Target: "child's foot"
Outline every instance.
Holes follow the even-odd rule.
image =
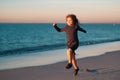
[[[70,63],[68,63],[65,68],[68,69],[70,69],[72,66],[72,64]]]
[[[78,68],[74,70],[74,76],[76,76],[78,74],[79,68]]]

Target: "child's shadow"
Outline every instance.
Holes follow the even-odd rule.
[[[82,71],[94,73],[99,73],[100,69],[101,70],[106,68],[101,68],[97,69],[86,69]]]
[[[100,68],[98,69],[86,69],[86,72],[96,73],[101,74],[103,74],[111,72],[119,72],[120,70],[120,68],[118,71],[118,69],[106,68]]]

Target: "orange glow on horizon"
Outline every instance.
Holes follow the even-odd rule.
[[[51,22],[65,23],[65,16],[68,14],[72,13],[76,15],[81,23],[120,23],[120,1],[116,0],[99,0],[101,1],[94,0],[74,1],[70,0],[68,3],[68,1],[62,0],[61,1],[57,0],[45,0],[41,2],[42,1],[36,0],[38,1],[30,0],[25,0],[17,1],[11,0],[11,2],[7,2],[6,0],[2,1],[0,1],[0,22],[10,22],[15,23],[13,22],[32,23],[53,23]],[[69,3],[69,5],[65,5],[68,4]]]

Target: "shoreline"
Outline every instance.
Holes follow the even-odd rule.
[[[16,56],[9,56],[1,58],[0,59],[0,71],[4,70],[17,69],[27,67],[42,66],[46,65],[55,64],[61,62],[67,61],[66,50],[67,49],[58,49],[60,50],[55,50],[51,51],[41,52],[42,54],[41,56],[40,52],[38,53],[28,54]],[[92,45],[79,47],[76,51],[77,55],[76,53],[76,58],[79,59],[85,58],[88,57],[96,56],[101,55],[107,52],[110,52],[120,50],[120,41],[116,41],[118,42],[114,42],[104,43]]]
[[[95,80],[93,79],[102,80],[119,80],[120,78],[120,62],[119,64],[120,58],[120,50],[118,51],[107,52],[101,55],[94,56],[78,59],[77,58],[78,65],[80,68],[81,69],[76,77],[76,78],[76,79],[80,80],[78,79],[87,80]],[[47,79],[54,80],[67,80],[74,79],[75,77],[73,77],[73,68],[69,70],[65,70],[64,67],[65,66],[67,62],[65,61],[61,62],[60,62],[53,64],[46,65],[42,66],[38,66],[22,68],[17,69],[5,70],[0,71],[0,79],[5,80],[40,80],[38,79],[43,80],[49,80]],[[89,69],[89,72],[84,71],[85,69]]]

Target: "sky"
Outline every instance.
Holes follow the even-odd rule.
[[[65,18],[67,14],[75,14],[81,23],[120,23],[120,0],[0,0],[0,22],[10,22],[14,23],[18,22],[29,23],[27,22],[34,23],[50,23],[54,22],[63,23],[65,22]]]

